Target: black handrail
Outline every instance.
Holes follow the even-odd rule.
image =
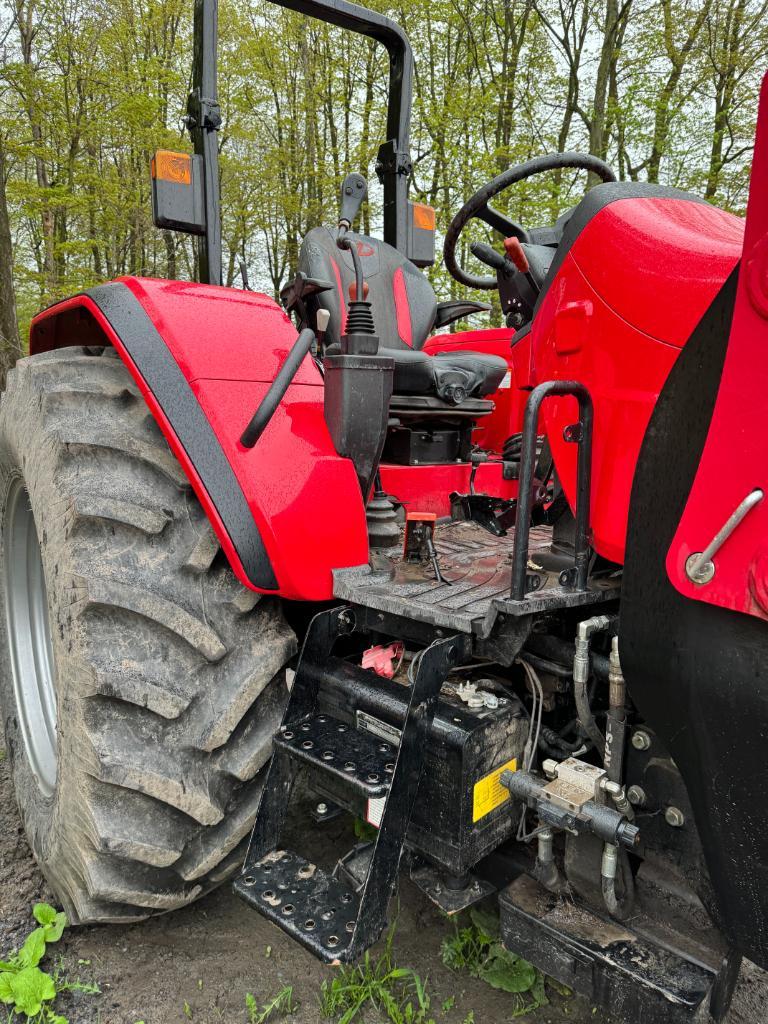
[[[308,328],[301,331],[266,394],[240,438],[240,443],[247,448],[253,448],[271,419],[303,361],[316,339],[314,331]]]
[[[574,547],[575,589],[582,591],[586,589],[589,559],[589,532],[593,406],[590,394],[584,385],[575,381],[551,381],[538,385],[530,394],[525,408],[517,511],[512,562],[511,599],[523,600],[525,596],[534,481],[539,413],[543,401],[549,396],[574,396],[579,404],[579,423],[570,440],[578,444],[579,448],[577,465],[576,526]]]

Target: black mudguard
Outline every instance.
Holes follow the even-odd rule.
[[[723,367],[735,302],[738,268],[732,274],[694,332],[670,374],[651,419],[638,462],[631,498],[620,629],[622,660],[630,694],[639,711],[664,742],[681,771],[691,800],[715,894],[717,923],[734,947],[766,969],[768,965],[768,623],[757,618],[683,597],[669,581],[664,561],[687,501],[706,440]]]

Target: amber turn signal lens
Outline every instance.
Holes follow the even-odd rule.
[[[151,161],[151,173],[153,178],[170,181],[178,184],[191,185],[192,180],[191,157],[187,154],[170,151],[158,150]]]
[[[436,223],[435,210],[431,207],[425,204],[413,203],[413,222],[415,227],[423,230],[434,231]]]

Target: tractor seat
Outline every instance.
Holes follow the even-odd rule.
[[[395,362],[393,388],[394,394],[407,395],[435,394],[442,400],[452,405],[459,405],[467,398],[482,398],[496,391],[508,370],[507,361],[497,356],[467,352],[441,352],[431,355],[422,351],[403,348],[386,349],[379,347],[380,354],[392,357]]]
[[[438,303],[431,285],[425,275],[399,251],[380,240],[349,232],[348,236],[357,247],[380,342],[379,352],[395,359],[394,393],[405,395],[433,395],[453,405],[458,405],[466,398],[480,398],[495,392],[508,370],[507,362],[501,357],[467,351],[430,355],[420,350],[435,325],[441,327],[471,312],[489,309],[485,304],[461,302]],[[350,252],[337,248],[335,230],[323,226],[309,230],[302,243],[297,270],[315,281],[330,281],[335,287],[312,296],[313,308],[307,307],[308,325],[314,327],[313,319],[318,307],[327,309],[330,319],[325,334],[325,352],[339,351],[339,340],[345,329],[350,285],[354,285],[354,268]]]

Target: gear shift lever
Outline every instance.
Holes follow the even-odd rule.
[[[346,177],[342,185],[340,215],[338,224],[339,232],[339,240],[348,231],[358,214],[361,206],[367,195],[367,182],[361,174],[353,172]]]

